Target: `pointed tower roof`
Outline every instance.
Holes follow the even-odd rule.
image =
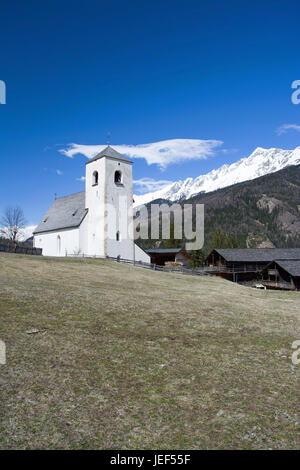
[[[123,161],[128,163],[132,163],[133,162],[115,150],[109,145],[107,147],[91,159],[87,162],[87,164],[91,162],[99,159],[103,157],[108,157],[114,159]]]

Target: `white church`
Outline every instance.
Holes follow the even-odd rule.
[[[134,261],[150,262],[150,257],[134,243],[133,200],[132,162],[109,146],[86,163],[85,191],[56,199],[51,206],[34,232],[34,247],[41,248],[43,256],[65,256],[80,255],[122,258]]]

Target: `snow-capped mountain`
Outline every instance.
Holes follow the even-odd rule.
[[[258,147],[249,157],[243,158],[232,164],[225,164],[218,169],[211,171],[205,175],[201,175],[195,178],[188,178],[183,181],[178,181],[166,186],[162,189],[154,192],[134,196],[135,206],[139,206],[160,198],[172,201],[177,201],[187,199],[201,192],[209,192],[221,188],[256,178],[282,169],[288,166],[300,164],[300,146],[293,150],[286,150],[274,148],[266,149]]]

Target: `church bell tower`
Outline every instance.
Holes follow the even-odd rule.
[[[134,260],[133,212],[132,162],[108,145],[104,150],[87,162],[86,167],[86,177],[85,206],[88,211],[85,222],[85,226],[84,237],[85,253],[89,255],[116,257]]]

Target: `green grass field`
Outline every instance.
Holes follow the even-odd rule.
[[[151,271],[102,260],[56,259],[0,253],[0,339],[6,342],[8,364],[0,366],[0,449],[266,449],[297,448],[299,444],[299,366],[291,363],[291,343],[300,338],[300,292],[260,291],[244,287],[214,277],[198,277]],[[26,333],[35,328],[40,331],[35,334]]]

